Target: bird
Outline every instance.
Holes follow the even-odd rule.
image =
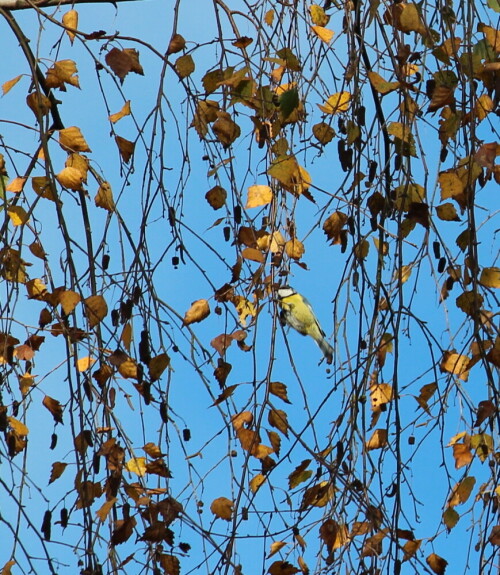
[[[278,303],[281,308],[280,315],[280,321],[282,325],[288,325],[303,335],[308,335],[312,337],[320,348],[329,364],[333,362],[333,348],[327,340],[324,332],[318,320],[315,315],[312,307],[308,300],[294,289],[288,286],[284,286],[277,289]]]

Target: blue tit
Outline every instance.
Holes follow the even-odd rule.
[[[329,364],[333,362],[333,347],[329,344],[323,331],[315,315],[311,305],[306,298],[290,287],[285,286],[278,289],[277,293],[278,297],[278,302],[281,308],[280,316],[280,320],[283,325],[288,325],[303,335],[308,335],[312,337],[320,348]]]

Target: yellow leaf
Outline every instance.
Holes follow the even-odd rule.
[[[5,188],[5,190],[8,191],[15,193],[19,193],[23,191],[24,185],[27,179],[28,178],[20,177],[15,177]]]
[[[96,195],[94,199],[96,206],[104,209],[110,212],[114,212],[115,206],[111,185],[107,182],[101,182],[98,190]]]
[[[370,393],[371,407],[372,411],[379,411],[383,410],[383,405],[385,405],[391,401],[393,397],[392,385],[385,383],[380,384],[374,384],[370,386]]]
[[[447,504],[448,507],[453,507],[465,503],[468,499],[476,482],[475,477],[471,476],[466,477],[456,485],[455,485],[449,498]]]
[[[85,314],[89,323],[89,326],[91,329],[100,323],[106,316],[108,312],[107,304],[103,296],[97,295],[93,296],[90,296],[84,300]]]
[[[367,451],[376,449],[380,449],[387,446],[387,429],[376,429],[373,433],[369,440],[365,442],[365,447]]]
[[[333,485],[327,481],[323,481],[306,490],[301,504],[300,509],[303,510],[310,506],[319,507],[324,507],[333,499],[335,492]]]
[[[312,475],[313,471],[307,468],[311,462],[311,459],[307,459],[302,461],[300,465],[296,467],[292,473],[288,477],[288,483],[289,489],[293,489],[302,483],[308,480]]]
[[[81,132],[79,128],[75,126],[59,130],[59,143],[62,148],[66,151],[75,152],[91,152],[91,151]]]
[[[162,353],[157,356],[153,357],[148,364],[149,374],[152,381],[157,381],[161,376],[165,370],[170,364],[170,358],[167,353]]]
[[[112,508],[115,504],[117,500],[116,496],[106,501],[105,502],[100,508],[100,509],[96,511],[96,515],[100,520],[103,524],[106,520],[108,515]]]
[[[241,253],[242,257],[248,260],[254,261],[258,263],[264,263],[265,259],[265,258],[261,251],[257,249],[248,247],[243,249]]]
[[[11,416],[7,417],[7,418],[9,426],[19,435],[22,436],[26,436],[29,434],[29,430],[27,426],[25,424]]]
[[[487,42],[495,52],[500,53],[500,31],[490,26],[480,23],[478,26],[479,31],[483,33],[485,37]]]
[[[324,122],[313,125],[312,131],[314,136],[321,144],[325,145],[329,143],[335,136],[335,132],[331,126]]]
[[[261,486],[266,481],[266,477],[262,474],[259,473],[250,480],[249,485],[251,491],[255,494]]]
[[[56,196],[54,195],[50,180],[45,176],[34,176],[32,179],[32,187],[36,194],[41,197],[54,201],[56,200]]]
[[[139,477],[143,477],[146,473],[146,457],[136,457],[138,458],[133,458],[126,462],[124,466],[126,470],[139,476]]]
[[[70,40],[71,44],[73,44],[76,35],[74,31],[78,28],[78,12],[72,9],[65,13],[62,18],[62,22],[63,26],[68,29],[66,31]]]
[[[190,324],[203,321],[210,313],[210,308],[207,300],[201,299],[192,303],[190,308],[185,314],[183,322],[184,327]]]
[[[285,546],[287,545],[287,543],[282,541],[277,541],[272,543],[270,547],[270,551],[267,557],[268,558],[269,558],[278,552]]]
[[[446,221],[460,221],[460,218],[455,207],[452,203],[448,202],[443,204],[436,207],[436,211],[437,215],[441,220]]]
[[[231,520],[234,505],[233,501],[232,501],[224,497],[219,497],[214,500],[211,504],[210,509],[214,515],[218,517],[227,521]]]
[[[350,105],[351,99],[351,94],[348,92],[342,91],[344,92],[339,92],[332,95],[327,99],[323,105],[318,104],[319,109],[327,114],[335,114],[339,112],[344,112],[348,110]]]
[[[71,290],[66,290],[60,294],[59,299],[59,303],[60,303],[64,313],[67,315],[71,314],[74,310],[77,304],[80,302],[81,298],[79,294]]]
[[[77,360],[77,368],[79,372],[84,372],[91,368],[92,366],[96,361],[97,360],[89,356],[87,356]]]
[[[394,274],[394,280],[396,281],[400,281],[401,285],[407,282],[411,275],[412,270],[412,266],[410,265],[403,265],[400,270],[396,270]]]
[[[331,30],[321,26],[315,26],[311,26],[312,33],[313,32],[319,39],[325,43],[329,44],[333,38],[334,34],[335,33]]]
[[[132,358],[128,357],[128,358],[121,362],[118,367],[118,371],[123,378],[129,379],[129,378],[133,379],[137,379],[138,375],[138,371],[137,364]]]
[[[455,352],[445,351],[442,359],[440,364],[440,368],[441,372],[451,373],[458,376],[462,381],[467,381],[469,375],[468,366],[471,359],[467,356],[462,355]]]
[[[176,61],[174,66],[176,71],[180,78],[184,78],[187,77],[193,73],[195,69],[195,64],[193,59],[191,55],[187,54],[179,57]]]
[[[52,88],[58,88],[65,90],[64,84],[68,84],[79,88],[79,80],[77,74],[76,76],[77,68],[75,62],[71,60],[60,60],[62,61],[55,62],[51,68],[47,71],[46,80],[47,87]]]
[[[383,94],[387,94],[393,91],[398,89],[400,86],[400,82],[389,82],[383,79],[378,73],[371,71],[368,72],[368,77],[373,87],[378,93]]]
[[[131,113],[131,105],[130,100],[127,100],[119,112],[109,115],[109,119],[112,123],[116,123],[117,122],[124,117],[130,115]]]
[[[35,377],[30,374],[27,373],[22,376],[18,376],[19,382],[19,387],[23,397],[26,396],[32,386],[33,387],[35,384]]]
[[[482,286],[490,288],[500,288],[500,268],[496,267],[487,267],[482,270],[479,280],[479,282]]]
[[[253,185],[248,188],[248,193],[247,202],[245,208],[247,209],[261,206],[269,204],[272,201],[273,195],[272,191],[270,187],[266,185]]]
[[[269,9],[264,16],[264,21],[268,26],[272,26],[274,20],[275,12],[273,9]]]
[[[309,8],[312,23],[316,26],[322,27],[327,25],[330,19],[330,16],[326,14],[325,10],[320,6],[316,4],[312,4]]]
[[[132,338],[132,327],[130,322],[128,322],[124,325],[120,338],[124,346],[127,351],[130,351],[130,347]]]
[[[442,200],[455,197],[463,193],[464,189],[464,185],[461,180],[455,172],[441,172],[438,177],[438,182],[440,186],[441,190],[441,198]]]
[[[27,282],[26,285],[27,290],[29,299],[39,299],[37,300],[43,299],[43,297],[47,292],[47,288],[44,283],[40,279],[36,278]]]
[[[7,212],[10,218],[13,225],[18,226],[23,225],[29,221],[29,217],[26,211],[20,206],[12,205],[7,208]]]
[[[23,74],[21,74],[10,80],[4,83],[2,86],[3,95],[6,95],[19,81],[23,76]]]
[[[491,98],[487,94],[483,94],[477,99],[475,106],[475,112],[477,117],[479,121],[482,121],[489,113],[495,109],[495,105]]]
[[[256,316],[257,311],[254,304],[242,296],[235,295],[231,301],[235,305],[237,313],[238,313],[240,322],[243,327],[246,327],[248,317],[252,318]]]
[[[79,169],[72,167],[66,167],[61,171],[56,176],[57,181],[65,188],[77,191],[77,190],[81,190],[84,177],[82,173]]]
[[[293,259],[298,260],[302,257],[305,252],[305,248],[303,244],[297,238],[293,238],[285,243],[285,251],[289,258]]]

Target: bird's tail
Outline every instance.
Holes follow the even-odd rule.
[[[325,337],[321,337],[321,338],[316,339],[316,341],[326,359],[328,364],[332,364],[333,358],[334,349],[326,339]]]

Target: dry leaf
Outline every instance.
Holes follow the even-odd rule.
[[[248,195],[246,205],[245,207],[246,209],[258,207],[269,204],[272,201],[273,195],[272,191],[270,187],[266,185],[253,185],[248,188]]]
[[[2,91],[4,96],[16,85],[23,76],[23,74],[21,74],[10,80],[2,84]]]
[[[331,30],[321,26],[311,26],[311,31],[323,42],[327,44],[328,44],[332,41],[334,34],[335,33]]]
[[[74,310],[78,303],[80,302],[81,298],[79,294],[71,290],[66,290],[59,295],[59,302],[65,315],[70,315]]]
[[[367,451],[383,448],[387,446],[387,429],[376,429],[373,433],[369,440],[365,441],[365,447]]]
[[[89,325],[90,329],[91,329],[100,323],[106,316],[108,312],[108,307],[106,302],[103,296],[99,295],[93,295],[95,296],[90,296],[84,300],[85,312]]]
[[[42,402],[43,406],[47,408],[52,415],[56,423],[63,423],[63,408],[59,401],[51,397],[46,395]]]
[[[115,141],[118,147],[119,151],[121,157],[125,163],[129,163],[130,160],[134,153],[135,149],[135,143],[117,135],[115,137]]]
[[[53,483],[56,480],[62,475],[64,471],[67,466],[67,464],[62,462],[56,462],[52,464],[51,473],[49,481],[49,484]]]
[[[210,308],[207,300],[201,299],[192,303],[190,308],[185,314],[183,322],[184,327],[190,324],[203,321],[210,313]]]
[[[224,497],[219,497],[214,500],[211,504],[210,509],[214,515],[218,517],[227,521],[231,520],[234,505],[233,501],[230,500]]]
[[[78,12],[72,9],[65,13],[62,18],[62,22],[63,26],[67,29],[66,31],[70,40],[71,44],[73,44],[76,35],[74,31],[78,28]]]
[[[119,112],[109,115],[109,119],[112,123],[116,123],[117,122],[124,117],[130,115],[131,113],[131,105],[130,100],[127,100]]]
[[[75,126],[70,127],[59,130],[59,143],[63,150],[71,152],[91,152],[91,151],[81,132],[79,128]]]
[[[101,182],[100,186],[94,199],[96,206],[104,209],[110,212],[114,211],[115,207],[111,185],[107,182]]]

